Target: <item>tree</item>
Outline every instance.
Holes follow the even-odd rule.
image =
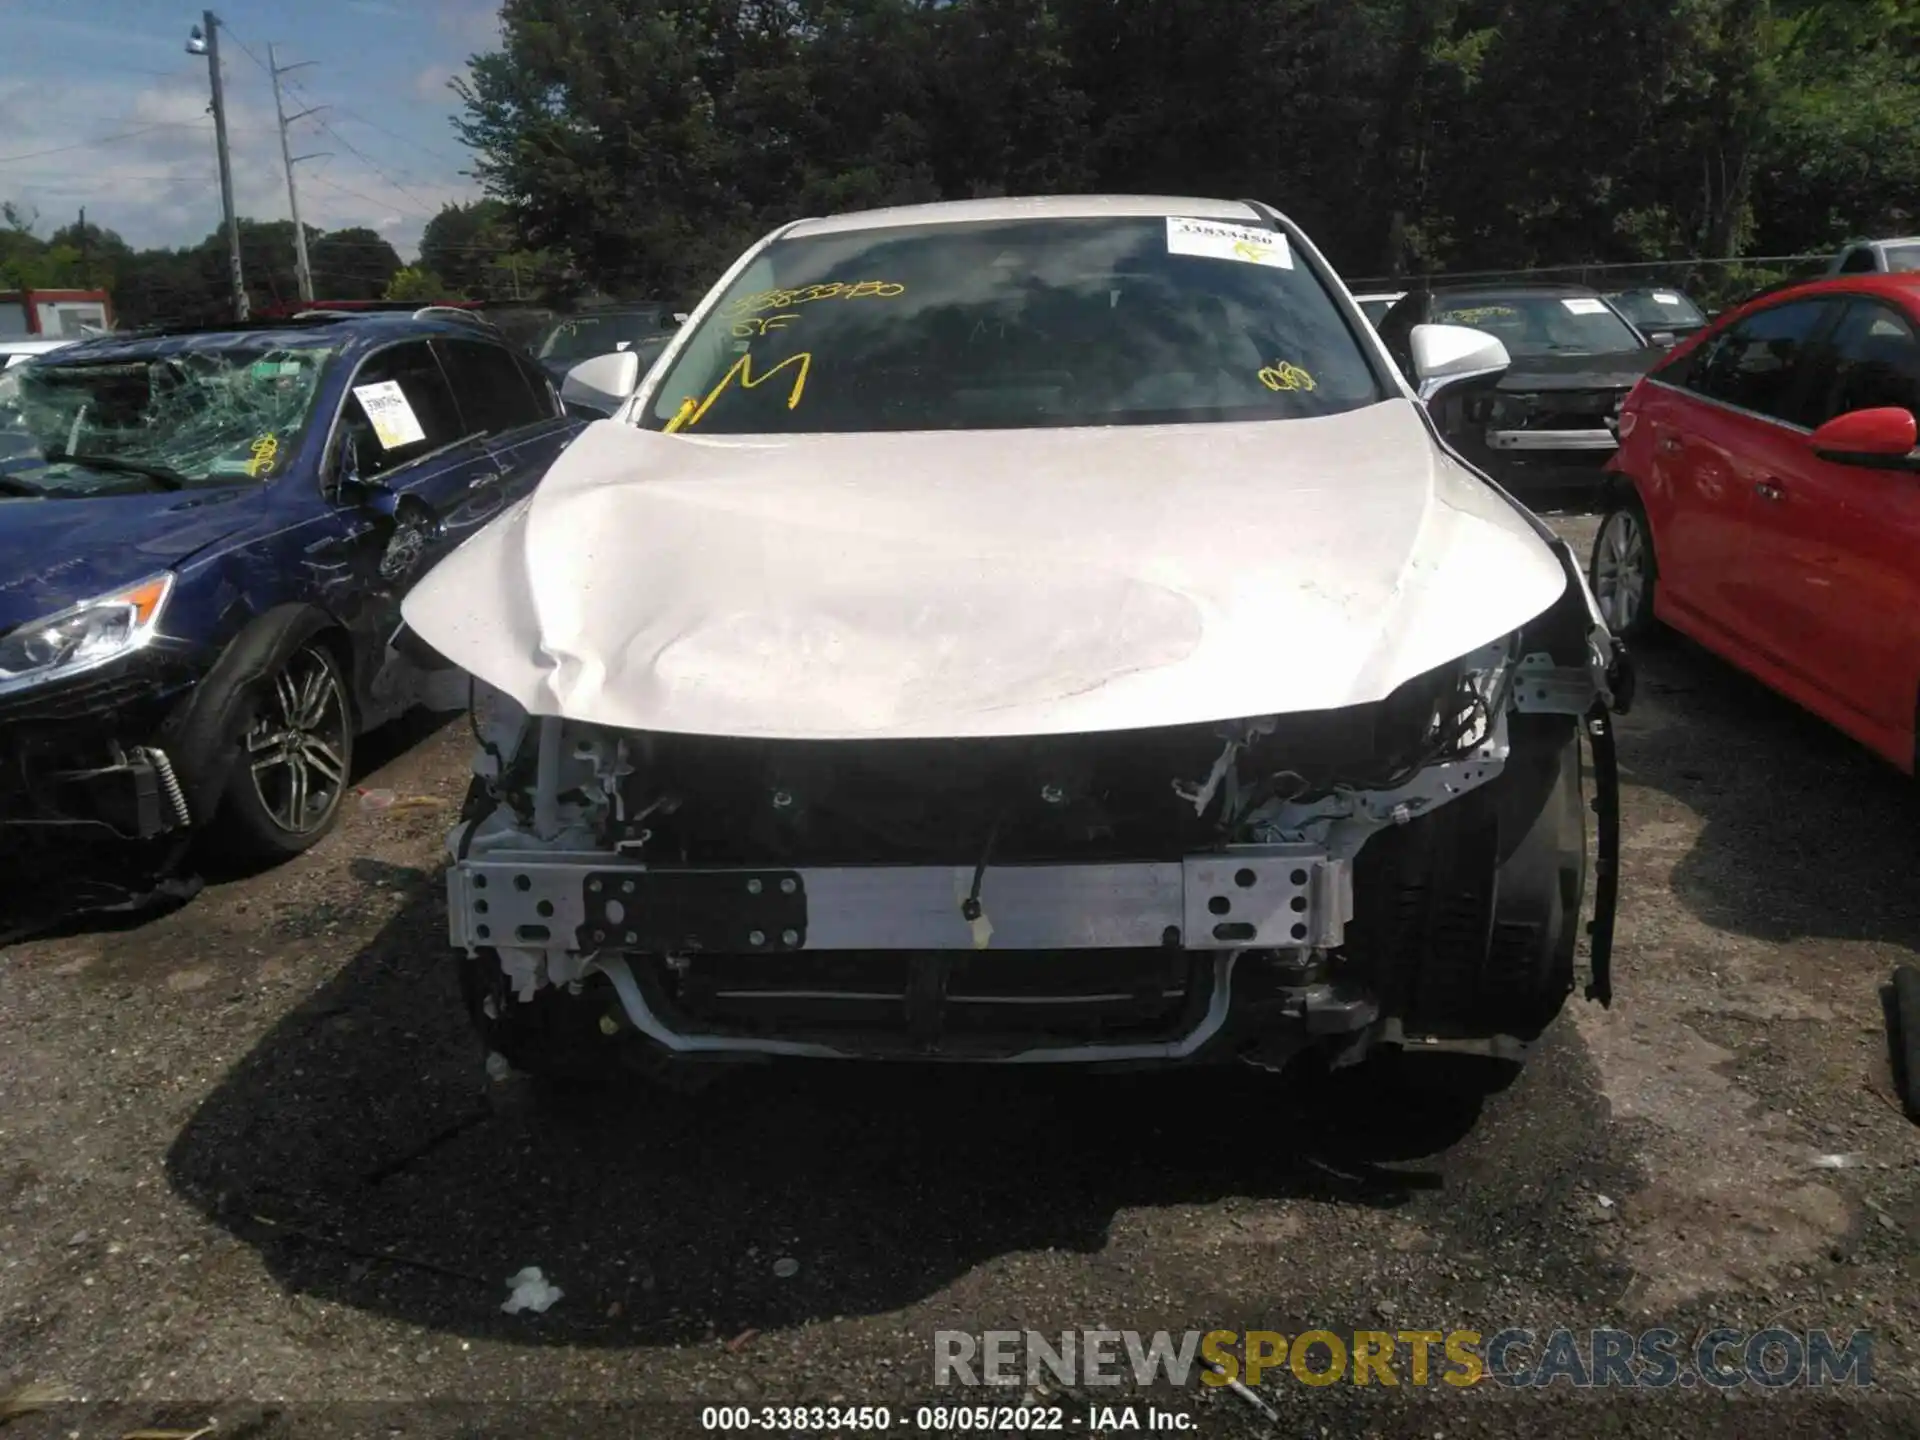
[[[749,174],[733,161],[791,172],[793,139],[769,134],[761,157],[746,157],[722,114],[737,78],[739,39],[733,23],[756,11],[689,0],[508,0],[501,12],[505,49],[473,60],[470,80],[455,82],[467,113],[456,126],[476,152],[476,172],[493,193],[507,201],[520,234],[535,248],[571,249],[598,284],[642,291],[679,288],[713,273],[756,222]],[[768,46],[765,59],[777,60],[777,46]]]
[[[426,304],[460,297],[452,295],[446,282],[432,270],[422,267],[403,267],[392,276],[381,298],[392,301]]]
[[[486,198],[445,208],[427,224],[417,266],[446,282],[441,296],[556,303],[589,289],[624,298],[690,300],[753,238],[800,214],[977,195],[1084,190],[1262,197],[1300,221],[1343,272],[1495,268],[1826,250],[1848,235],[1920,230],[1920,0],[1252,0],[503,0],[500,45],[472,61],[457,125]],[[36,217],[11,208],[0,219],[0,286],[111,282],[118,312],[130,319],[218,319],[228,314],[225,232],[184,250],[128,251],[111,232],[67,226],[44,239]],[[330,297],[385,295],[402,262],[379,234],[359,227],[310,240],[317,289]],[[290,224],[242,222],[248,284],[256,306],[295,298]]]
[[[37,217],[11,202],[0,204],[0,288],[63,288],[79,285],[79,252],[70,246],[42,240],[35,232]]]
[[[69,249],[77,256],[73,268],[77,284],[84,288],[112,288],[121,269],[135,253],[118,233],[91,223],[83,225],[77,221],[54,231],[49,240],[50,247]]]
[[[316,297],[343,300],[370,300],[382,297],[394,276],[404,267],[400,256],[389,242],[373,230],[363,227],[351,227],[321,234],[308,245]]]
[[[467,205],[445,205],[426,225],[420,241],[419,265],[445,278],[451,292],[469,298],[484,288],[487,268],[494,259],[515,248],[505,204],[495,199],[483,199]]]

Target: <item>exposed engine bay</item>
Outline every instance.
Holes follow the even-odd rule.
[[[621,730],[527,713],[502,693],[475,686],[476,778],[466,814],[450,838],[450,938],[467,957],[469,998],[503,1047],[539,1048],[538,1062],[628,1044],[659,1060],[788,1056],[1140,1063],[1235,1057],[1278,1067],[1309,1048],[1342,1065],[1383,1044],[1518,1061],[1570,993],[1588,853],[1579,736],[1592,744],[1602,840],[1589,996],[1607,1000],[1613,876],[1610,708],[1624,708],[1631,676],[1567,555],[1571,583],[1558,604],[1519,631],[1406,682],[1377,704],[1171,728],[957,739],[787,740]]]

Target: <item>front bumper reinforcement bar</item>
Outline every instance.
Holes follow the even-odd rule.
[[[449,933],[455,948],[516,947],[587,954],[604,950],[667,954],[769,954],[807,950],[1058,950],[1174,947],[1207,951],[1330,948],[1340,944],[1354,908],[1350,864],[1311,844],[1245,845],[1167,862],[1008,865],[987,868],[979,886],[979,917],[968,919],[974,866],[664,868],[624,863],[611,853],[493,850],[458,861],[449,871]]]

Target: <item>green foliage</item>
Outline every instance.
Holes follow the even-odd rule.
[[[504,302],[567,298],[574,287],[569,261],[562,252],[524,249],[506,204],[490,197],[465,205],[447,205],[428,223],[422,235],[420,265],[446,278],[448,297]]]
[[[394,273],[387,285],[383,296],[386,300],[419,303],[423,304],[461,297],[451,294],[447,283],[434,271],[421,267],[403,267]]]
[[[499,49],[472,58],[456,123],[488,198],[445,208],[427,224],[416,268],[444,282],[434,297],[552,305],[589,293],[690,302],[749,241],[797,215],[969,196],[1086,190],[1262,197],[1291,214],[1351,276],[1828,251],[1848,236],[1920,231],[1920,0],[1128,0],[503,0]],[[214,319],[228,312],[225,234],[180,251],[133,251],[110,232],[69,226],[42,240],[33,218],[8,206],[0,222],[0,286],[109,283],[126,318]],[[359,228],[309,238],[318,294],[368,299],[421,283],[377,233]],[[247,281],[256,306],[295,297],[291,226],[242,221]]]
[[[474,58],[457,127],[497,208],[445,223],[449,243],[470,243],[490,225],[572,258],[584,280],[617,292],[680,295],[698,291],[746,241],[794,215],[939,198],[1084,189],[1262,196],[1298,218],[1348,271],[1516,266],[1827,248],[1850,233],[1908,226],[1920,192],[1919,0],[1347,0],[783,0],[505,0],[500,50]]]
[[[380,298],[403,263],[393,246],[375,231],[362,227],[352,227],[326,233],[308,242],[316,296],[344,300]]]
[[[80,252],[70,244],[41,241],[34,232],[35,218],[11,202],[0,205],[0,289],[49,288],[72,288],[80,285]]]
[[[0,204],[0,288],[105,288],[111,293],[118,318],[130,326],[153,322],[214,323],[232,316],[228,237],[222,227],[195,245],[181,249],[134,250],[116,233],[89,223],[83,231],[77,221],[41,238],[34,218],[13,204]],[[371,229],[353,228],[323,233],[308,226],[307,240],[317,297],[336,299],[378,299],[403,263],[391,244]],[[242,219],[238,223],[244,277],[253,309],[294,304],[300,300],[292,222]]]

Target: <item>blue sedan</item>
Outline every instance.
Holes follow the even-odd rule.
[[[0,376],[0,862],[15,880],[71,839],[175,856],[198,834],[251,861],[269,861],[305,850],[330,829],[350,785],[355,737],[423,700],[434,660],[395,646],[401,596],[438,558],[530,490],[583,424],[568,416],[543,368],[481,323],[422,314],[331,316],[205,331],[82,341]]]

